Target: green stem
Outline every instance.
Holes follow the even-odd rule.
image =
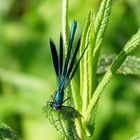
[[[68,0],[63,0],[62,5],[62,30],[64,42],[66,50],[67,50],[69,41],[69,37],[70,31],[68,21]],[[79,104],[78,104],[79,102],[77,94],[80,92],[76,90],[78,89],[74,86],[77,86],[75,85],[75,81],[74,78],[71,84],[72,94],[72,96],[75,108],[78,109],[79,112]],[[80,118],[76,118],[75,121],[76,126],[79,137],[82,138],[82,130],[83,132],[82,127],[81,120]]]
[[[66,49],[68,47],[69,37],[70,31],[68,21],[68,0],[63,0],[62,3],[62,32],[64,41],[64,45]]]

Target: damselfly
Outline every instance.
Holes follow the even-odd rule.
[[[71,55],[72,48],[74,38],[77,26],[77,22],[75,21],[73,21],[73,23],[71,27],[70,36],[68,47],[68,48],[65,61],[63,67],[63,40],[61,34],[60,37],[60,42],[59,57],[57,53],[56,47],[53,41],[50,38],[50,46],[53,63],[54,67],[58,82],[58,87],[54,94],[54,96],[51,96],[51,101],[49,103],[53,110],[61,109],[61,108],[63,104],[68,98],[64,100],[64,90],[67,86],[69,84],[78,68],[79,63],[85,52],[87,47],[86,47],[82,53],[82,54],[78,60],[76,64],[75,63],[76,58],[80,45],[80,38],[75,48],[74,49],[72,56]],[[71,56],[71,60],[70,57],[70,55]]]

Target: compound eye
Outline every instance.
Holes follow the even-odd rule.
[[[50,106],[52,107],[53,103],[54,102],[50,102]]]
[[[55,110],[59,109],[58,108],[58,104],[54,103],[53,105],[52,103],[52,108]]]
[[[61,108],[61,104],[57,104],[59,105],[56,107]]]

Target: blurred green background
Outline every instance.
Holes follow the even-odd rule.
[[[0,0],[0,121],[7,124],[17,131],[19,136],[26,140],[45,140],[49,139],[54,140],[61,140],[61,139],[56,130],[50,124],[43,113],[43,107],[51,94],[54,92],[56,83],[55,74],[53,69],[49,47],[49,39],[51,36],[58,45],[61,28],[61,8],[62,0],[56,0]],[[117,75],[112,80],[104,92],[100,102],[96,117],[95,132],[93,137],[88,139],[95,140],[128,140],[137,134],[140,134],[140,77],[131,75],[127,76]],[[101,54],[119,53],[128,39],[135,33],[140,25],[140,0],[113,0],[113,6],[109,24],[105,36],[103,44]],[[78,21],[78,28],[76,38],[75,40],[81,35],[84,24],[89,11],[92,10],[96,11],[101,0],[71,0],[69,6],[69,22],[70,24],[74,18]],[[140,57],[140,46],[135,55]]]

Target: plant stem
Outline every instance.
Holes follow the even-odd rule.
[[[68,0],[63,0],[62,3],[62,32],[64,41],[64,45],[66,49],[68,47],[69,37],[70,31],[68,21]]]

